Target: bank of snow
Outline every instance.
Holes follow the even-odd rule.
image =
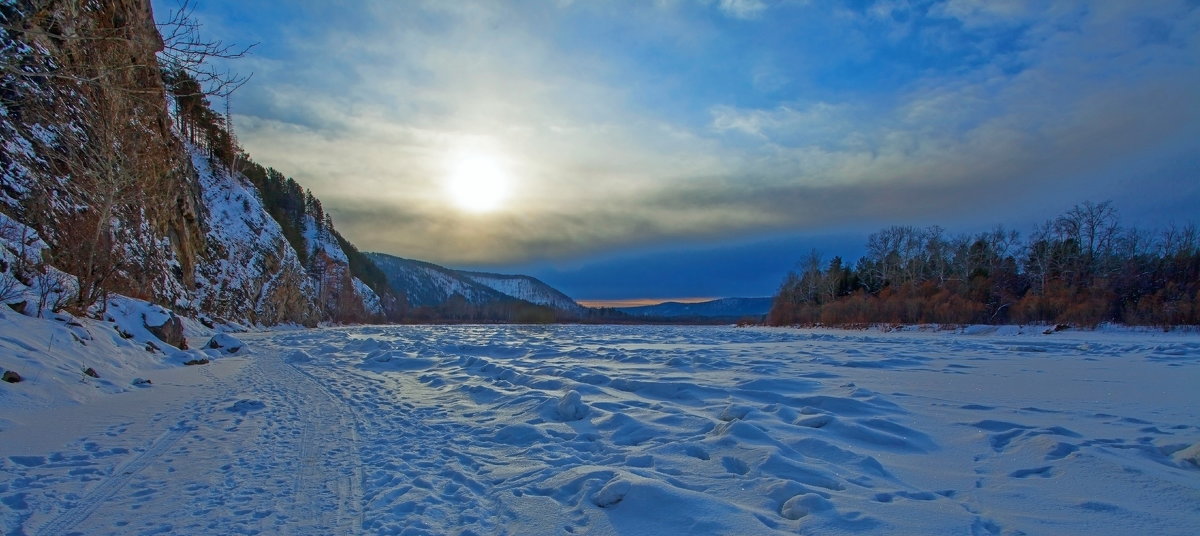
[[[0,431],[9,426],[25,412],[78,407],[108,395],[153,387],[156,372],[182,367],[189,361],[212,360],[223,356],[220,351],[202,347],[215,330],[193,320],[180,318],[184,332],[193,342],[193,349],[181,350],[159,339],[147,326],[162,326],[173,318],[172,313],[162,307],[138,300],[117,296],[110,299],[106,310],[97,312],[104,320],[77,317],[64,312],[43,312],[43,318],[27,316],[10,310],[0,310],[0,372],[11,371],[20,377],[20,382],[0,384]]]

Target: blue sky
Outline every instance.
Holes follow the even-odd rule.
[[[788,269],[810,249],[856,258],[868,232],[890,224],[941,225],[953,233],[978,231],[1000,222],[1022,231],[1085,200],[1113,200],[1126,223],[1147,227],[1195,219],[1200,198],[1200,4],[1194,0],[1100,1],[999,0],[882,1],[696,0],[371,2],[200,0],[196,14],[210,37],[259,46],[231,67],[255,76],[231,101],[240,140],[255,159],[294,177],[320,196],[341,231],[361,248],[467,268],[530,273],[581,299],[745,295],[770,295]],[[505,186],[504,199],[488,212],[464,211],[444,186],[464,159],[491,169]],[[160,17],[176,5],[174,0],[153,0]]]

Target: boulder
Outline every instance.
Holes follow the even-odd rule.
[[[94,368],[88,367],[90,368],[85,369],[83,373],[87,376],[94,378],[99,378],[99,376],[97,372],[96,372]]]
[[[172,313],[161,325],[153,326],[144,323],[145,328],[156,337],[166,343],[181,349],[187,349],[184,334],[184,328],[181,319]]]
[[[222,349],[229,353],[235,353],[244,347],[244,343],[232,336],[224,333],[218,333],[212,337],[205,347],[211,349]]]
[[[2,380],[9,383],[18,383],[22,381],[22,377],[16,372],[11,370],[8,370],[3,373]]]

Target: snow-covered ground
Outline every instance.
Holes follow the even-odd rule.
[[[85,398],[80,404],[14,404],[12,392],[35,384],[0,384],[0,516],[3,534],[759,534],[1199,534],[1200,520],[1200,335],[1128,331],[1043,333],[1015,328],[899,333],[694,327],[514,326],[349,327],[239,335],[247,347],[203,366],[154,368],[152,386]]]

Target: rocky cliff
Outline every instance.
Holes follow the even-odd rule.
[[[62,305],[86,312],[112,292],[160,303],[189,314],[221,320],[263,324],[383,320],[386,304],[396,302],[385,284],[368,284],[356,275],[364,269],[350,260],[358,252],[340,237],[326,216],[312,220],[312,229],[297,238],[294,224],[266,205],[277,201],[243,173],[254,166],[236,147],[224,121],[187,73],[164,70],[158,55],[164,46],[148,0],[24,0],[0,3],[0,209],[28,236],[6,241],[10,251],[25,239],[39,239],[47,245],[40,257],[3,272],[33,290],[32,278],[53,268],[69,275]]]

